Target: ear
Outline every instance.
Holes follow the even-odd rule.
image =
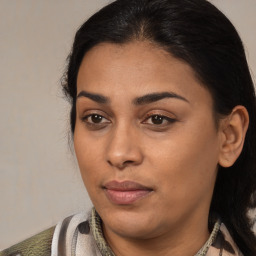
[[[245,138],[249,123],[249,117],[247,109],[243,106],[238,105],[232,110],[231,114],[224,118],[221,122],[219,129],[221,135],[221,139],[219,159],[219,164],[223,167],[229,167],[233,165],[239,156],[243,148]]]

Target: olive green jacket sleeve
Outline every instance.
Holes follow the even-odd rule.
[[[51,254],[51,246],[53,235],[55,228],[56,227],[52,227],[36,235],[10,247],[10,248],[4,250],[4,251],[0,252],[0,256],[50,256]]]

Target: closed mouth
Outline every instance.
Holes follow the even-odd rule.
[[[147,196],[154,190],[139,183],[131,181],[125,181],[121,182],[115,181],[110,181],[103,186],[104,191],[107,197],[112,203],[120,205],[126,205],[133,204],[134,202]]]

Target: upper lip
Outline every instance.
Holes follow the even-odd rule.
[[[123,181],[121,182],[113,180],[113,181],[108,182],[104,184],[103,188],[105,189],[121,191],[125,191],[140,190],[152,190],[154,189],[145,186],[139,183],[132,181]]]

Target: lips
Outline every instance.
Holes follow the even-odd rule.
[[[116,181],[113,181],[106,183],[103,187],[105,193],[107,197],[112,203],[120,205],[127,205],[132,204],[138,200],[144,198],[150,194],[153,190],[153,189],[132,181],[126,181],[120,182]]]

